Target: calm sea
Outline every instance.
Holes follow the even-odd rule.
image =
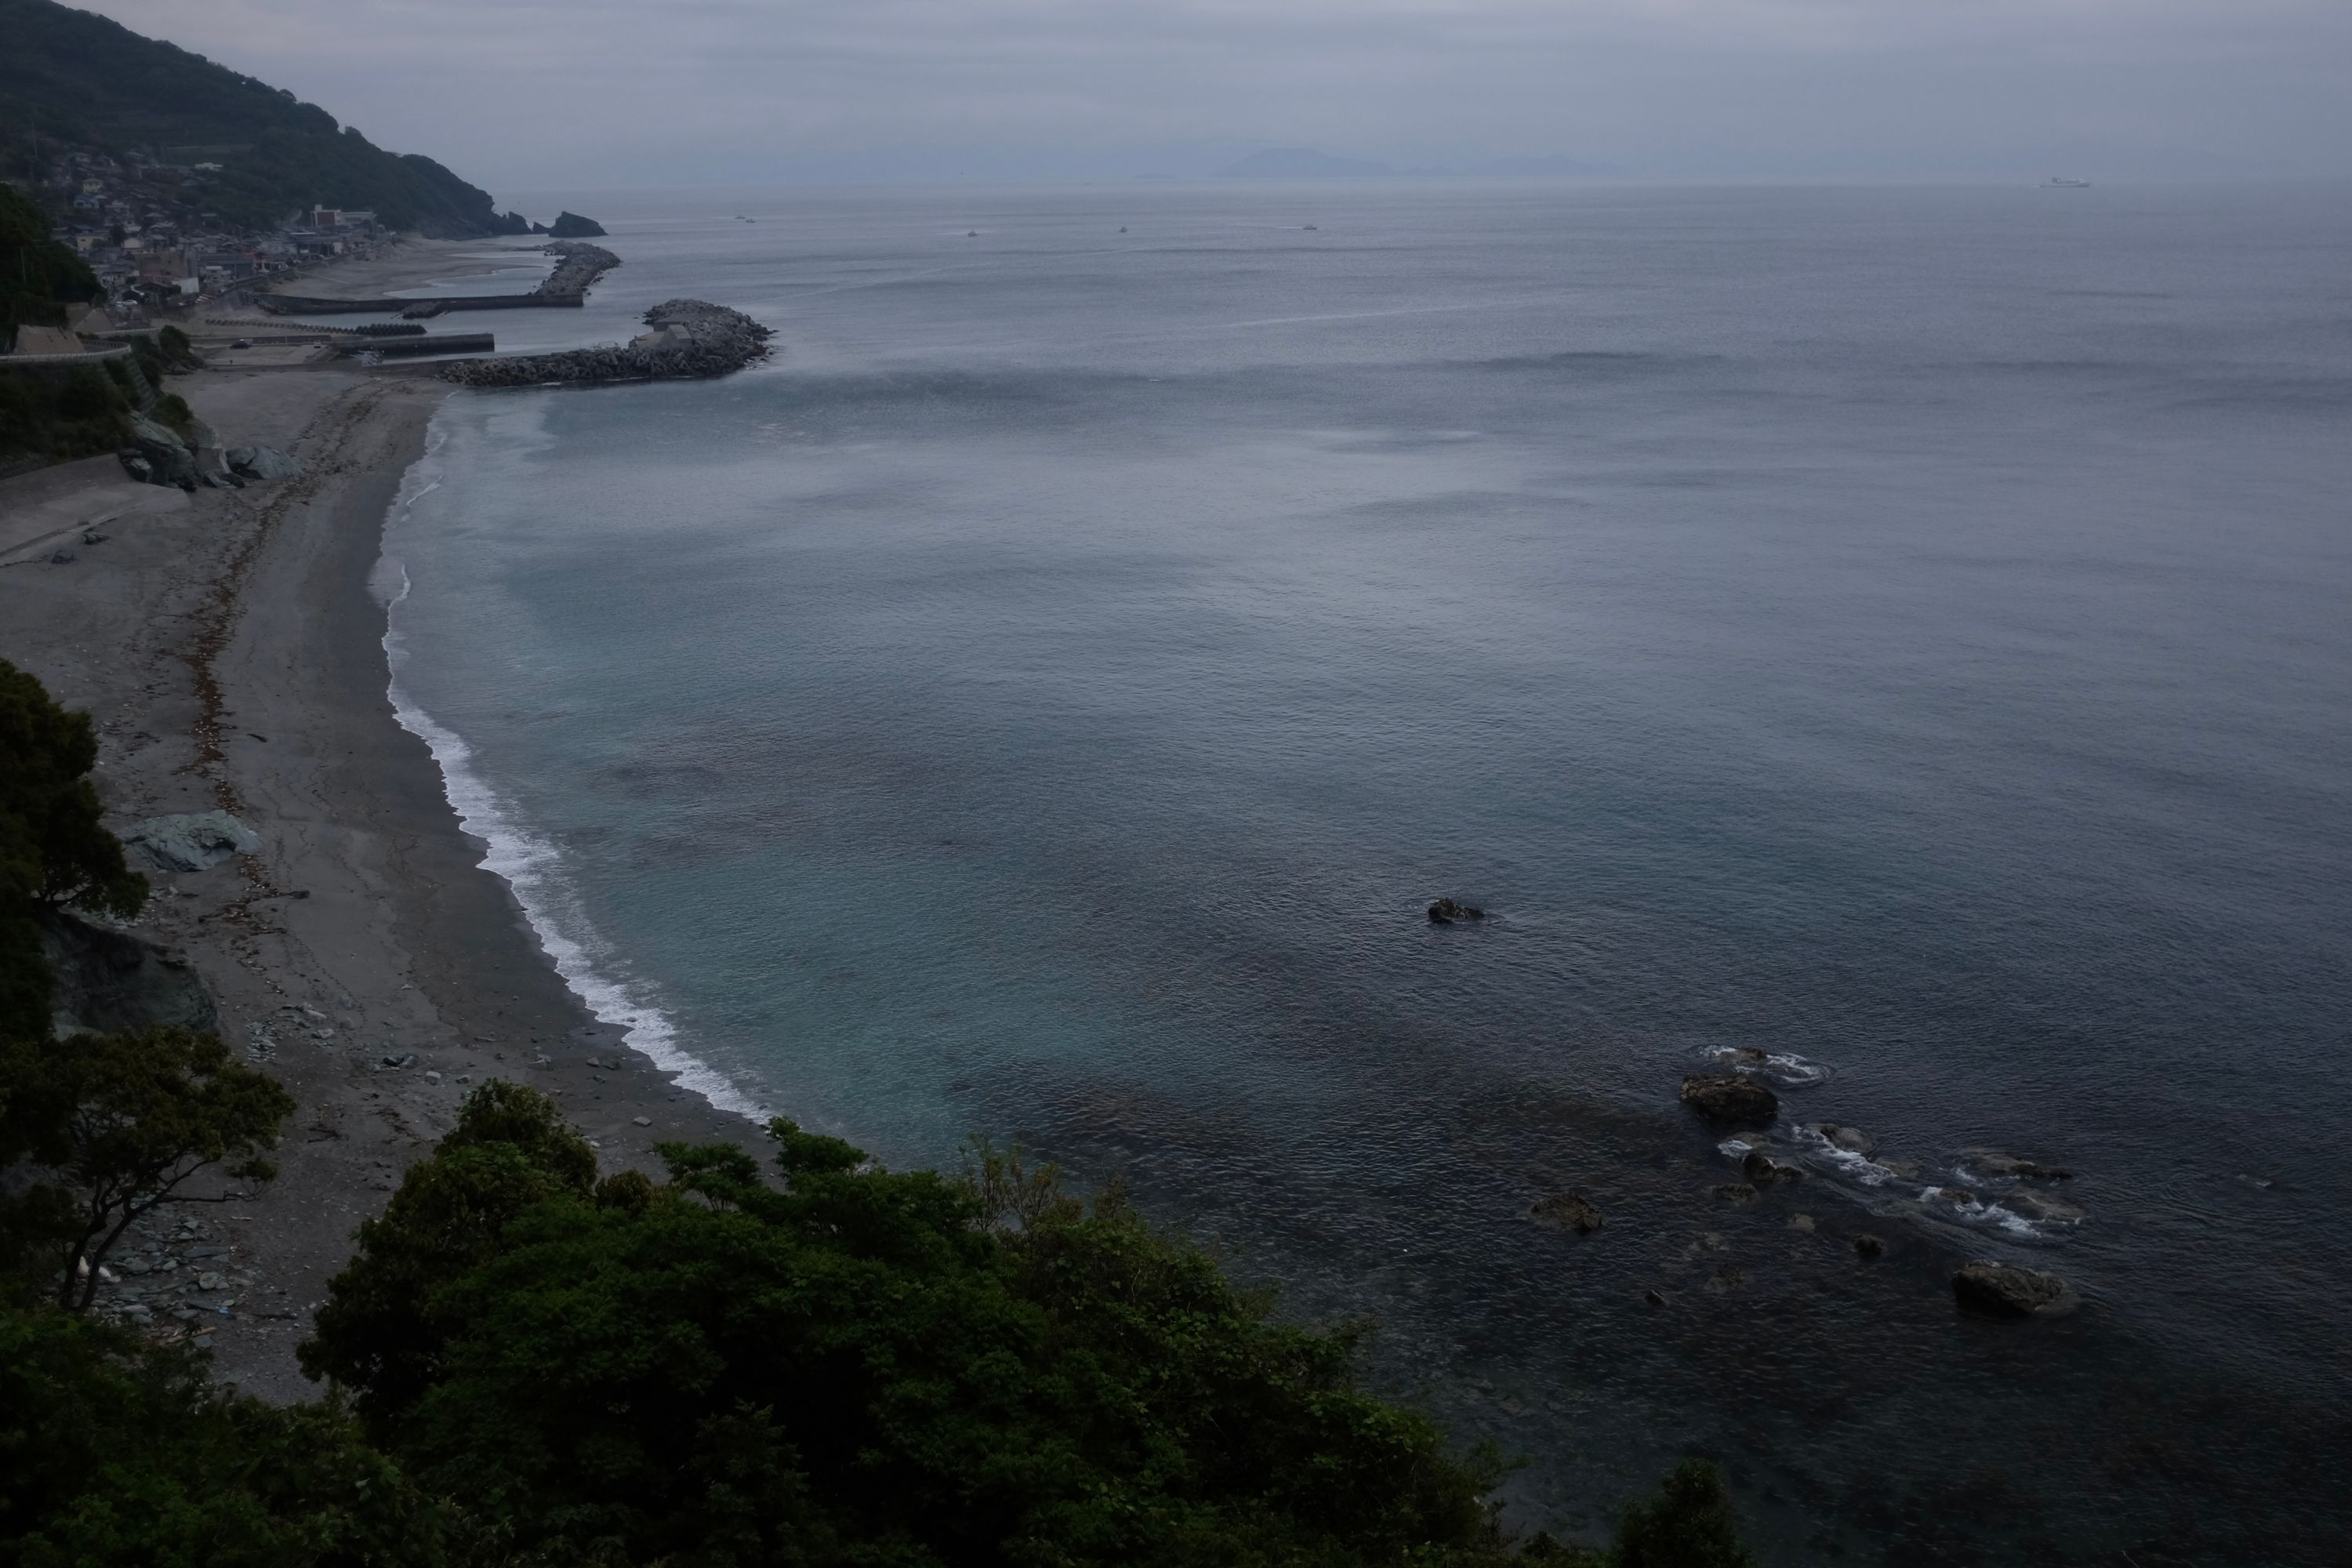
[[[966,1133],[1018,1135],[1089,1181],[1110,1173],[1308,1316],[1375,1318],[1374,1376],[1529,1461],[1510,1483],[1515,1518],[1589,1533],[1686,1452],[1723,1462],[1772,1563],[2251,1564],[2344,1561],[2352,1382],[2352,195],[2340,189],[1601,190],[1536,185],[1138,186],[597,198],[625,264],[586,310],[483,319],[509,343],[623,337],[646,304],[685,293],[746,308],[779,330],[774,363],[715,384],[457,395],[387,533],[400,696],[583,992],[713,1092],[847,1135],[894,1165],[951,1163]],[[1785,1058],[1778,1152],[1811,1173],[1751,1204],[1716,1196],[1738,1166],[1675,1101],[1678,1079],[1728,1047]],[[1948,1277],[1976,1256],[2059,1270],[2086,1299],[2072,1319],[2016,1325],[1958,1317]],[[2011,1187],[1962,1158],[1986,1146],[2068,1168],[2072,1181]],[[1608,1216],[1581,1239],[1530,1223],[1531,1204],[1574,1188]],[[1825,1120],[1866,1130],[1878,1159],[1840,1159],[1798,1129]],[[1484,924],[1430,925],[1440,894],[1485,906]]]

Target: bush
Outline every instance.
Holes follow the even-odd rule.
[[[152,416],[184,437],[192,437],[194,426],[194,416],[189,405],[178,394],[166,394],[158,399],[152,408]]]
[[[27,1568],[139,1568],[152,1564],[278,1565],[396,1563],[426,1568],[451,1561],[452,1512],[421,1495],[390,1461],[366,1446],[351,1419],[332,1404],[279,1409],[206,1385],[204,1356],[152,1344],[75,1314],[0,1309],[0,1559]]]
[[[122,394],[105,374],[94,366],[83,363],[69,372],[53,400],[58,416],[68,420],[86,420],[121,412],[126,405]]]

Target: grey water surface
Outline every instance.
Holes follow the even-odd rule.
[[[596,206],[626,264],[551,332],[618,339],[646,304],[684,293],[746,308],[779,331],[774,363],[722,383],[457,395],[389,531],[403,699],[436,727],[458,792],[598,1004],[723,1074],[745,1100],[850,1137],[895,1165],[950,1163],[967,1132],[1019,1135],[1089,1181],[1110,1173],[1311,1318],[1372,1317],[1374,1377],[1529,1461],[1509,1482],[1514,1520],[1590,1535],[1684,1453],[1720,1459],[1771,1563],[2340,1563],[2352,1467],[2352,195],[2328,188],[1668,190],[1362,184],[679,195]],[[1811,1173],[1749,1204],[1717,1197],[1738,1166],[1675,1100],[1679,1077],[1734,1046],[1789,1058],[1776,1152]],[[2059,1270],[2085,1298],[2074,1317],[2018,1325],[1958,1315],[1948,1275],[1976,1256]],[[2027,1193],[1961,1164],[1989,1145],[2074,1171]],[[1609,1218],[1584,1238],[1531,1224],[1532,1203],[1580,1188]],[[1823,1119],[1866,1129],[1886,1163],[1837,1159],[1798,1129]],[[1485,906],[1485,923],[1432,926],[1421,911],[1441,893]]]

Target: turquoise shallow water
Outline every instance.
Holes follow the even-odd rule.
[[[897,1164],[947,1161],[969,1131],[1024,1135],[1089,1177],[1113,1171],[1308,1313],[1376,1316],[1375,1375],[1531,1459],[1512,1485],[1519,1515],[1586,1530],[1683,1451],[1723,1458],[1778,1562],[2324,1562],[2343,1532],[2347,1426],[2341,1116],[2352,1030],[2350,802],[2351,204],[2342,191],[1603,191],[1462,185],[688,195],[599,206],[625,262],[566,332],[617,339],[648,303],[686,293],[738,304],[780,330],[777,362],[721,384],[456,397],[386,538],[401,696],[583,990],[711,1091],[841,1131]],[[1675,1079],[1717,1048],[1749,1045],[1811,1064],[1779,1138],[1807,1182],[1751,1206],[1715,1199],[1733,1163],[1673,1105]],[[2056,1267],[2085,1292],[2077,1318],[2021,1330],[1956,1319],[1944,1279],[1969,1255]],[[2027,1218],[1958,1159],[1989,1144],[2069,1165],[2072,1218]],[[1580,1186],[1611,1218],[1580,1241],[1528,1224],[1534,1199]],[[1839,1163],[1792,1129],[1822,1118],[1869,1129],[1889,1164]],[[1420,909],[1443,892],[1490,908],[1485,926],[1431,927]],[[1892,1246],[1864,1268],[1848,1238],[1865,1226]]]

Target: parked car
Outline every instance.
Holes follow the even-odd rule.
[[[232,342],[231,348],[239,350],[251,348],[255,345],[250,338],[241,338]]]

